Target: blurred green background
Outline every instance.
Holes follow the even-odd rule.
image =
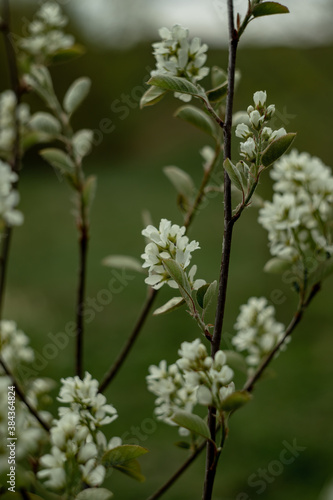
[[[198,150],[208,142],[201,134],[172,116],[179,103],[169,96],[156,106],[140,111],[138,102],[150,69],[154,66],[150,43],[143,42],[127,50],[105,49],[90,43],[85,57],[52,69],[58,94],[62,96],[73,80],[81,75],[90,76],[93,81],[91,94],[74,120],[74,127],[95,129],[96,148],[86,161],[86,172],[98,176],[98,193],[92,212],[87,291],[87,296],[94,299],[108,284],[113,272],[101,265],[101,260],[110,253],[140,256],[144,247],[141,212],[144,208],[150,211],[157,225],[162,216],[180,224],[183,220],[176,206],[176,193],[161,171],[164,165],[176,165],[189,172],[199,184],[202,172],[202,161]],[[230,423],[230,435],[220,461],[214,496],[215,500],[234,500],[264,498],[270,500],[319,499],[322,489],[333,478],[332,388],[333,376],[332,297],[332,279],[315,300],[285,353],[274,362],[274,375],[258,384],[253,402],[235,416]],[[4,317],[15,320],[28,335],[37,354],[50,342],[49,333],[63,332],[67,323],[74,319],[78,256],[77,236],[72,213],[71,191],[38,156],[35,150],[27,156],[20,184],[21,208],[25,215],[25,224],[14,232]],[[125,436],[125,442],[135,438],[150,451],[140,462],[147,481],[140,485],[114,471],[107,483],[118,499],[145,499],[172,474],[188,455],[173,445],[178,440],[177,429],[153,421],[154,396],[146,391],[145,377],[150,364],[156,364],[162,359],[174,362],[181,341],[195,339],[199,333],[190,317],[181,310],[163,317],[149,317],[133,351],[106,394],[119,413],[119,419],[110,425],[109,436]],[[298,132],[296,147],[321,157],[326,164],[331,164],[332,138],[331,112],[332,108],[333,46],[310,48],[251,48],[240,46],[237,64],[243,75],[235,100],[235,110],[246,109],[255,90],[268,90],[268,103],[276,103],[279,117],[275,125]],[[265,275],[262,269],[269,256],[265,231],[256,224],[257,210],[252,208],[245,212],[235,229],[228,296],[225,329],[230,334],[240,307],[251,296],[270,296],[275,289],[281,290],[284,300],[276,308],[278,320],[288,324],[296,305],[296,297],[279,276]],[[143,276],[129,273],[134,279],[86,324],[85,367],[99,380],[113,361],[129,335],[146,295]],[[198,276],[210,281],[218,278],[222,238],[223,208],[221,197],[214,197],[206,209],[200,212],[190,230],[190,237],[199,240],[202,250],[194,254],[193,261],[199,268]],[[203,454],[163,498],[171,500],[193,500],[201,498],[204,464]],[[73,375],[73,342],[65,350],[61,350],[40,373],[58,379]],[[285,441],[291,444],[295,441],[304,448],[294,462],[280,469],[271,463],[278,460]],[[208,63],[226,68],[227,52],[215,49],[209,52]],[[259,487],[248,483],[250,477],[255,482],[260,469],[270,470],[264,493],[258,493]],[[1,46],[1,92],[8,86],[4,55]],[[261,183],[259,193],[270,198],[271,182],[267,174]],[[174,294],[163,287],[155,305],[161,305]],[[14,19],[18,33],[20,19],[30,11],[19,10]],[[84,33],[80,33],[71,20],[77,39],[84,42]],[[37,99],[30,98],[32,109],[41,107]],[[109,128],[103,135],[101,128],[105,122]],[[234,141],[234,153],[237,154],[238,141]]]

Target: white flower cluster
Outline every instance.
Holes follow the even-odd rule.
[[[6,90],[0,94],[0,157],[7,158],[9,152],[11,153],[15,140],[16,114],[17,113],[21,136],[24,132],[30,119],[30,108],[26,103],[22,103],[16,106],[17,102],[15,94],[12,90]]]
[[[332,230],[333,202],[333,178],[331,169],[323,164],[321,160],[306,153],[299,153],[294,149],[290,154],[283,157],[276,162],[271,172],[271,176],[275,181],[273,188],[275,192],[272,202],[267,201],[260,211],[258,220],[268,233],[271,254],[290,261],[296,261],[308,255],[333,254]]]
[[[44,406],[50,402],[49,391],[53,388],[54,384],[52,380],[40,378],[31,379],[27,377],[29,370],[29,366],[35,359],[34,351],[29,345],[29,339],[24,332],[18,329],[15,321],[3,320],[0,323],[0,350],[1,356],[6,365],[16,377],[24,391],[26,399],[34,408],[38,409],[41,416],[46,422],[51,421],[51,414],[45,411],[41,411]],[[16,435],[17,439],[16,448],[16,455],[17,463],[24,461],[29,454],[35,454],[42,442],[45,441],[46,436],[45,432],[37,421],[30,413],[25,404],[16,399],[16,412],[15,416],[16,422]],[[12,381],[5,373],[2,367],[0,367],[0,436],[7,436],[8,398],[8,387],[12,385]],[[0,442],[0,456],[6,457],[7,446],[8,442]],[[0,458],[0,469],[5,471],[5,467],[1,467],[2,462]]]
[[[206,348],[198,338],[192,342],[183,342],[178,352],[181,358],[168,367],[166,361],[162,360],[158,366],[150,365],[147,381],[149,391],[158,396],[155,402],[156,406],[155,412],[158,419],[162,420],[169,424],[174,425],[170,418],[178,410],[192,411],[196,404],[207,406],[213,405],[220,410],[224,399],[232,393],[235,389],[232,379],[234,374],[226,363],[226,357],[223,351],[218,351],[214,359],[208,355]],[[185,429],[181,428],[180,433],[184,435],[188,433]]]
[[[121,444],[121,439],[117,437],[112,438],[108,443],[100,428],[114,421],[117,417],[117,411],[112,405],[106,404],[106,397],[98,392],[98,381],[92,378],[87,371],[82,381],[78,376],[61,379],[62,385],[58,399],[61,403],[67,403],[69,407],[59,407],[59,419],[54,421],[51,430],[51,452],[41,457],[40,461],[41,469],[36,475],[41,479],[46,480],[45,484],[49,489],[60,490],[73,494],[78,493],[83,482],[92,487],[99,487],[103,482],[105,477],[106,469],[101,463],[101,458],[105,452]],[[69,476],[67,470],[71,470]]]
[[[193,251],[200,248],[198,242],[194,240],[189,243],[189,238],[185,234],[186,228],[176,225],[165,219],[162,219],[158,229],[151,225],[142,231],[142,235],[146,237],[149,241],[145,248],[145,253],[141,256],[144,260],[143,268],[148,268],[149,276],[144,281],[155,289],[159,289],[166,283],[172,288],[178,288],[177,284],[170,276],[163,266],[163,259],[174,259],[184,270],[189,266]],[[206,282],[203,280],[194,280],[194,276],[197,270],[196,266],[192,266],[188,276],[191,284],[194,289],[200,288]]]
[[[67,49],[74,45],[74,37],[64,33],[62,29],[67,25],[67,18],[64,16],[58,3],[51,1],[47,1],[41,5],[40,9],[36,13],[35,18],[28,26],[29,36],[19,40],[19,47],[27,53],[34,57],[40,63],[44,63],[46,58],[62,49]]]
[[[9,226],[17,226],[23,224],[23,214],[15,208],[19,201],[19,194],[16,190],[12,188],[12,185],[18,178],[17,174],[12,171],[10,166],[0,160],[0,234],[5,224]]]
[[[232,342],[238,352],[246,351],[247,355],[246,359],[247,363],[252,369],[258,366],[263,358],[273,349],[282,338],[284,334],[285,328],[283,324],[276,321],[275,316],[275,309],[272,305],[268,305],[267,299],[263,297],[260,298],[252,297],[248,301],[248,303],[241,306],[239,315],[234,326],[237,333],[233,338]]]
[[[207,58],[206,52],[209,47],[205,44],[201,44],[200,38],[196,37],[189,41],[189,31],[179,25],[176,25],[170,30],[164,27],[158,31],[163,41],[152,44],[154,49],[153,53],[156,59],[156,69],[152,71],[151,75],[154,76],[160,74],[185,78],[194,84],[204,78],[209,72],[209,68],[204,66]],[[185,101],[191,101],[191,95],[177,93],[174,95]]]
[[[244,123],[237,125],[236,130],[236,136],[242,139],[245,139],[245,142],[241,142],[240,145],[241,156],[247,161],[251,163],[256,161],[258,159],[258,155],[274,140],[286,134],[284,127],[274,131],[265,124],[271,119],[275,112],[275,106],[273,105],[266,106],[267,95],[265,91],[256,91],[253,96],[254,106],[250,105],[247,110],[250,127]]]

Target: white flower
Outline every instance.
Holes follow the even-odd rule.
[[[254,93],[253,98],[254,102],[257,107],[262,107],[265,105],[267,97],[267,95],[266,91],[258,91]]]
[[[176,225],[172,225],[170,221],[162,219],[158,229],[151,225],[142,231],[142,234],[150,241],[145,248],[145,253],[141,256],[144,260],[143,268],[148,268],[149,276],[145,280],[146,283],[156,289],[161,288],[165,282],[172,288],[178,288],[178,286],[165,269],[163,265],[163,259],[174,259],[184,270],[189,266],[193,251],[199,248],[199,243],[194,240],[190,242],[187,236],[184,236],[186,228]],[[192,278],[195,272],[192,271]]]
[[[105,468],[101,465],[96,466],[96,462],[94,459],[90,459],[85,465],[79,465],[82,473],[82,480],[92,487],[96,487],[100,486],[103,482],[105,477]]]
[[[277,139],[287,134],[286,130],[283,128],[279,128],[281,129],[276,130],[271,134],[270,141],[276,140]]]
[[[241,154],[245,159],[252,160],[255,158],[256,154],[256,145],[254,139],[251,137],[246,140],[246,142],[240,144]]]
[[[33,362],[35,358],[33,349],[29,345],[29,338],[25,335],[23,331],[19,330],[15,322],[7,320],[3,320],[0,322],[1,354],[8,367],[15,373],[22,362],[28,363]],[[0,375],[2,372],[2,368],[0,368]]]
[[[243,139],[246,139],[252,135],[252,134],[249,128],[246,124],[242,123],[237,125],[235,133],[236,136]]]
[[[48,479],[45,481],[45,485],[50,488],[56,490],[62,489],[66,483],[66,474],[64,468],[64,464],[66,460],[65,454],[59,450],[55,445],[51,450],[51,454],[48,454],[41,457],[40,461],[40,465],[45,467],[37,472],[37,477],[40,479]]]
[[[204,386],[205,385],[201,385],[197,388],[197,392],[196,395],[198,403],[205,406],[208,406],[212,404],[213,400],[212,394],[208,387]]]
[[[249,116],[252,126],[256,129],[260,128],[261,125],[264,120],[265,117],[260,115],[259,111],[257,110],[255,110],[251,112]]]

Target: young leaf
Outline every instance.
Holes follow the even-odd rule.
[[[150,106],[155,104],[161,100],[167,92],[167,91],[155,86],[152,86],[145,92],[140,101],[140,107],[141,109],[147,106]]]
[[[33,115],[29,121],[29,126],[31,129],[49,134],[56,135],[61,132],[61,125],[59,121],[55,117],[49,113],[45,112],[38,112]]]
[[[288,133],[277,139],[272,142],[262,153],[261,162],[264,167],[268,167],[281,157],[289,148],[293,142],[296,136],[296,133]]]
[[[222,403],[222,409],[225,411],[234,411],[242,407],[243,406],[252,399],[252,395],[249,392],[245,391],[236,391],[227,397]]]
[[[227,81],[227,73],[221,68],[217,66],[213,66],[211,72],[211,74],[212,84],[214,88],[218,87],[223,84]]]
[[[224,83],[217,87],[206,92],[208,98],[211,103],[216,103],[226,97],[228,90],[228,82],[224,82]]]
[[[82,158],[90,153],[92,147],[93,135],[93,131],[89,129],[82,129],[75,133],[73,137],[72,141],[74,152],[77,158]]]
[[[163,167],[163,171],[168,178],[171,182],[177,191],[179,193],[185,197],[188,201],[192,199],[195,191],[195,186],[193,181],[191,177],[186,172],[179,168],[174,166]]]
[[[196,291],[196,298],[199,305],[203,310],[204,308],[204,298],[207,291],[210,285],[208,284],[210,283],[207,283],[203,285]]]
[[[203,303],[203,309],[207,309],[207,308],[214,297],[216,293],[217,285],[217,281],[215,280],[214,282],[210,283],[208,288],[204,296]]]
[[[115,469],[119,471],[140,482],[144,482],[146,478],[142,475],[140,465],[138,461],[136,460],[130,460],[122,465],[118,465],[114,466]]]
[[[80,492],[75,498],[75,500],[109,500],[113,497],[113,493],[110,491],[104,488],[89,488]]]
[[[186,105],[179,108],[176,112],[174,116],[179,118],[193,125],[204,132],[212,137],[215,137],[216,131],[214,122],[211,119],[204,111],[194,106]]]
[[[163,259],[163,264],[166,270],[173,280],[177,283],[180,288],[180,291],[185,290],[187,297],[191,295],[191,289],[189,281],[184,271],[180,265],[171,259]]]
[[[86,180],[83,189],[83,202],[86,207],[90,207],[91,206],[95,196],[96,192],[97,181],[96,176],[89,176]]]
[[[147,449],[140,446],[134,445],[121,445],[108,451],[103,455],[102,460],[103,465],[107,467],[112,467],[120,471],[141,482],[145,480],[144,476],[141,474],[140,463],[135,459],[147,453],[148,451]]]
[[[185,303],[185,301],[183,297],[173,297],[173,298],[168,301],[168,302],[156,309],[153,313],[154,316],[158,315],[165,314],[177,309]]]
[[[255,6],[252,12],[253,17],[258,17],[277,14],[282,14],[289,13],[289,9],[285,6],[277,2],[273,2],[267,1]]]
[[[154,85],[167,91],[171,91],[176,92],[187,94],[206,100],[205,94],[195,85],[184,78],[165,75],[160,74],[152,77],[150,79],[147,83],[150,85]]]
[[[91,84],[91,80],[85,76],[74,81],[67,91],[64,98],[63,105],[66,112],[70,114],[74,112],[87,96],[90,90]]]
[[[292,262],[281,258],[275,257],[267,261],[267,262],[264,267],[264,271],[268,273],[277,274],[279,274],[291,268],[293,264]]]
[[[34,131],[26,133],[22,136],[21,137],[20,145],[23,151],[26,151],[32,147],[38,144],[51,142],[54,140],[54,136],[43,132],[38,131]]]
[[[68,173],[72,174],[75,168],[76,167],[71,159],[66,153],[59,149],[53,148],[48,148],[40,151],[40,155],[53,167],[59,170],[63,173]]]
[[[227,172],[231,181],[237,189],[238,189],[243,192],[243,188],[242,183],[241,176],[237,169],[232,163],[228,157],[224,162],[223,167],[224,165],[224,168]]]
[[[203,437],[208,440],[212,439],[211,438],[210,432],[208,427],[206,423],[202,418],[197,415],[184,411],[177,411],[171,418],[172,421],[181,427],[183,427],[194,433]]]
[[[129,256],[117,255],[111,255],[106,257],[102,260],[102,264],[108,267],[124,269],[128,269],[136,272],[145,273],[142,267],[142,263],[137,259],[133,257]]]
[[[51,63],[54,64],[62,63],[70,61],[84,54],[85,54],[86,50],[85,47],[79,44],[74,44],[74,45],[68,48],[59,49],[51,55]]]

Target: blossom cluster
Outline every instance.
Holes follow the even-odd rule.
[[[29,33],[27,37],[19,39],[18,47],[28,54],[34,57],[35,62],[42,63],[47,62],[47,58],[60,50],[70,48],[74,43],[74,36],[63,33],[63,29],[67,24],[67,18],[64,16],[58,3],[51,1],[44,2],[37,12],[33,21],[28,25],[27,29]]]
[[[176,25],[170,30],[164,27],[159,30],[162,41],[153,44],[153,53],[156,59],[156,69],[152,71],[151,75],[154,76],[160,74],[185,78],[194,84],[204,78],[209,72],[209,68],[204,66],[207,58],[206,52],[209,47],[205,44],[201,44],[200,38],[196,37],[189,41],[189,31],[179,25]],[[176,92],[175,96],[185,101],[190,101],[192,96]]]
[[[172,288],[178,288],[177,284],[170,276],[163,266],[163,260],[167,259],[171,259],[178,263],[184,269],[188,268],[191,260],[193,251],[200,248],[198,242],[194,240],[190,242],[188,237],[185,234],[186,228],[172,223],[166,219],[162,219],[159,225],[159,229],[149,224],[142,232],[142,235],[146,237],[149,242],[145,248],[145,253],[140,256],[144,259],[143,268],[148,268],[149,275],[144,281],[155,289],[159,289],[166,283]],[[193,265],[188,274],[190,282],[194,289],[197,289],[206,282],[202,280],[193,280],[197,267]]]
[[[16,173],[12,171],[10,166],[6,163],[0,160],[0,233],[5,225],[10,226],[17,226],[23,224],[23,214],[15,208],[19,202],[19,193],[12,187],[13,183],[17,181],[18,177]]]
[[[272,350],[283,337],[285,329],[284,325],[276,321],[275,316],[275,310],[274,306],[268,304],[267,299],[263,297],[259,298],[251,297],[247,304],[242,305],[234,327],[238,333],[233,337],[232,342],[238,352],[247,352],[246,361],[250,368],[250,370],[258,366],[263,358]]]
[[[309,256],[318,255],[332,255],[333,251],[332,232],[331,224],[333,212],[333,176],[330,168],[324,165],[320,158],[312,157],[307,153],[299,153],[294,149],[290,154],[285,156],[276,162],[271,172],[271,176],[275,182],[273,188],[275,193],[271,202],[267,201],[259,213],[259,221],[268,232],[269,243],[271,254],[288,261],[295,262]]]
[[[174,425],[170,419],[175,412],[181,410],[192,413],[194,408],[197,404],[205,406],[212,405],[221,410],[223,400],[234,391],[233,372],[226,362],[226,356],[223,351],[218,351],[214,358],[208,355],[207,348],[197,339],[192,342],[183,342],[178,352],[180,358],[173,364],[168,366],[165,360],[161,361],[159,366],[150,365],[147,378],[148,390],[157,396],[155,412],[158,419],[170,424]],[[180,427],[180,433],[186,435],[187,431]]]
[[[17,106],[17,100],[15,94],[12,90],[6,90],[0,94],[0,158],[7,159],[13,148],[16,135],[16,122],[19,122],[21,136],[23,134],[27,127],[30,117],[30,108],[26,103],[22,103]]]
[[[270,127],[266,126],[273,116],[275,112],[275,105],[266,105],[267,95],[266,91],[256,91],[253,96],[254,106],[250,105],[247,110],[249,125],[242,123],[236,126],[236,136],[246,141],[240,143],[240,147],[241,155],[246,162],[255,163],[259,157],[259,156],[271,142],[286,134],[286,130],[282,128],[273,131]]]
[[[51,432],[51,449],[49,453],[41,457],[40,462],[41,468],[37,474],[38,478],[44,480],[47,487],[57,491],[64,491],[70,494],[74,494],[81,490],[82,482],[92,487],[99,487],[104,481],[106,470],[102,464],[101,459],[105,452],[121,444],[121,439],[117,437],[112,438],[108,443],[104,434],[100,429],[114,421],[118,416],[115,408],[106,402],[105,396],[98,392],[98,381],[93,378],[87,371],[82,381],[78,376],[61,379],[62,385],[57,400],[68,405],[58,408],[59,419],[53,421]],[[67,473],[69,466],[71,471],[70,478]]]

